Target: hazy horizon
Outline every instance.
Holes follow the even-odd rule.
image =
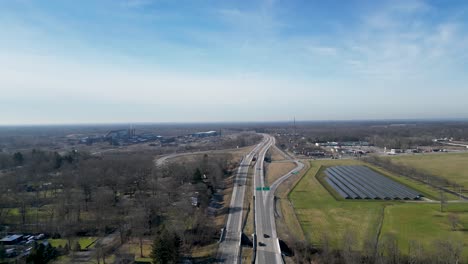
[[[29,1],[16,0],[0,3],[0,117],[0,125],[156,123],[276,122],[289,120],[332,121],[363,120],[468,119],[466,103],[468,96],[468,24],[467,19],[468,3],[461,1],[444,2],[411,0],[405,1],[332,1],[323,2],[266,0],[225,2],[221,1],[112,0],[71,2],[57,1]]]
[[[288,120],[280,120],[264,121],[260,120],[256,121],[211,121],[199,122],[195,121],[177,122],[130,122],[132,121],[124,122],[94,122],[72,123],[34,123],[12,124],[0,124],[0,128],[3,127],[58,127],[62,126],[66,127],[81,126],[154,126],[161,126],[180,125],[184,126],[211,125],[246,125],[255,124],[253,125],[262,124],[293,124],[294,122],[297,124],[326,123],[377,123],[402,124],[434,122],[468,122],[468,118],[422,118],[418,119],[354,119],[344,120],[334,119],[312,120],[297,120],[292,119]]]

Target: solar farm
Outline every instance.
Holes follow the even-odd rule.
[[[325,170],[326,175],[325,179],[330,186],[341,196],[346,199],[364,199],[387,200],[419,200],[422,196],[421,194],[378,173],[364,166],[333,166],[335,167],[330,167]]]

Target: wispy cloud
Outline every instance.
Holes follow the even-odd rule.
[[[307,48],[310,51],[314,54],[322,56],[336,56],[337,54],[337,50],[335,47],[323,46],[311,46]]]
[[[52,106],[70,102],[76,109],[92,100],[93,109],[99,110],[99,106],[125,106],[142,115],[149,121],[161,120],[157,113],[167,113],[167,120],[181,121],[202,116],[209,120],[239,120],[247,116],[251,119],[278,119],[294,115],[304,119],[383,118],[412,111],[414,115],[429,102],[444,106],[447,116],[456,112],[456,103],[461,104],[468,96],[466,71],[468,58],[468,26],[462,15],[451,10],[440,10],[430,2],[416,0],[379,2],[364,7],[349,17],[330,14],[328,23],[297,9],[310,4],[312,10],[323,3],[314,1],[290,6],[287,12],[281,9],[290,2],[261,0],[244,3],[208,2],[176,2],[160,0],[124,0],[116,2],[88,2],[94,14],[75,9],[74,4],[66,3],[60,8],[32,2],[28,4],[0,10],[0,91],[0,112],[10,109],[12,105],[26,109],[33,102],[45,110],[39,113],[53,116]],[[391,113],[384,111],[396,101],[409,105]],[[458,94],[457,98],[432,95],[442,92]],[[73,114],[84,119],[91,114],[73,110]],[[363,93],[368,100],[356,106],[351,102],[360,100]],[[121,121],[132,117],[121,112]],[[101,117],[113,118],[112,112]],[[189,8],[180,8],[182,4],[188,4]],[[438,114],[435,110],[427,115]]]
[[[368,16],[363,14],[363,22],[359,28],[344,39],[347,44],[342,47],[344,58],[357,73],[372,75],[381,78],[399,80],[403,78],[426,77],[443,70],[443,74],[448,74],[458,67],[458,60],[459,56],[465,57],[468,52],[460,43],[465,43],[466,33],[459,28],[457,22],[453,22],[451,17],[442,17],[434,21],[428,20],[426,16],[434,16],[432,6],[420,1],[405,1],[404,4],[392,5],[381,9]]]
[[[121,3],[122,6],[125,7],[134,8],[138,8],[148,6],[154,3],[155,0],[122,0]]]

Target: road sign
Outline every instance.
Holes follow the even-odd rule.
[[[270,189],[270,187],[263,187],[263,191],[269,191]]]
[[[294,171],[296,172],[292,172],[292,174],[298,174],[298,171]]]
[[[257,192],[258,191],[261,191],[262,189],[262,187],[256,187]]]

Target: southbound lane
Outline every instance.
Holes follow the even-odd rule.
[[[268,142],[268,138],[264,137],[262,141],[247,155],[243,159],[239,167],[234,181],[234,185],[229,209],[228,218],[223,237],[218,250],[217,263],[241,263],[240,255],[242,228],[242,218],[245,188],[246,179],[248,175],[248,171],[251,163],[254,156],[258,156],[258,151]]]
[[[256,232],[257,240],[256,263],[258,264],[283,263],[279,241],[277,235],[274,211],[274,194],[278,186],[286,179],[303,169],[304,165],[298,161],[294,160],[297,166],[292,170],[278,179],[270,186],[270,190],[264,190],[260,191],[256,189],[265,187],[264,180],[263,162],[265,154],[269,147],[274,145],[275,141],[274,137],[269,136],[269,141],[268,146],[261,150],[259,157],[259,161],[257,162],[254,177],[255,209]]]

